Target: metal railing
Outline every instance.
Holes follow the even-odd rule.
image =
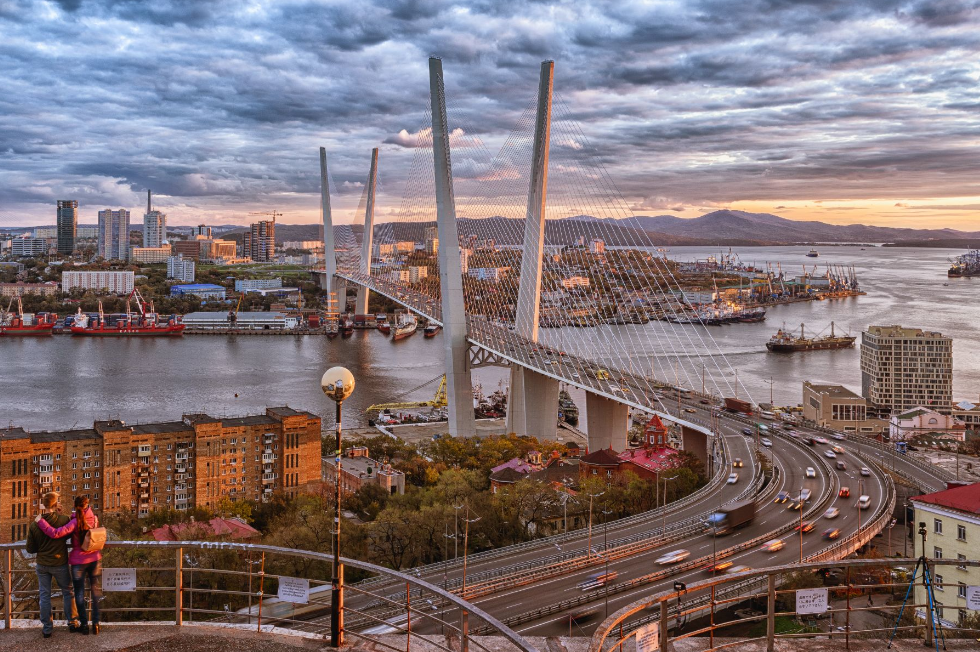
[[[283,628],[302,631],[306,635],[330,637],[330,590],[331,554],[254,544],[217,542],[110,541],[103,551],[103,598],[100,605],[102,623],[114,625],[137,621],[160,621],[180,626],[186,622],[207,623],[281,633]],[[346,585],[343,614],[351,625],[342,628],[346,636],[394,650],[409,650],[413,638],[446,652],[467,652],[472,646],[485,652],[495,652],[470,635],[471,628],[492,632],[521,652],[538,652],[534,646],[494,617],[456,595],[417,577],[354,559],[341,560],[347,572],[381,575],[401,590],[401,602],[388,595]],[[36,620],[39,615],[36,576],[31,558],[20,543],[0,544],[2,562],[2,613],[4,629],[10,630],[15,620]],[[56,610],[61,600],[51,600]],[[394,607],[398,616],[388,615]]]
[[[659,636],[659,650],[673,649],[668,644],[694,637],[701,642],[697,649],[711,651],[752,643],[765,643],[768,652],[774,651],[777,639],[810,638],[836,638],[848,647],[852,639],[888,640],[891,636],[924,638],[928,646],[932,643],[933,632],[923,574],[909,575],[918,560],[887,558],[796,564],[744,572],[733,576],[708,579],[675,591],[666,591],[636,601],[612,614],[599,625],[590,641],[589,652],[621,652],[640,636]],[[941,607],[936,619],[945,637],[976,637],[980,631],[950,617],[953,606]],[[817,613],[796,613],[797,590],[826,590],[826,609]],[[937,569],[948,566],[963,568],[980,566],[980,561],[926,559],[931,577]],[[851,615],[869,613],[877,618],[860,618],[871,626],[858,628]],[[756,609],[735,610],[746,601]],[[658,623],[650,630],[643,625]]]

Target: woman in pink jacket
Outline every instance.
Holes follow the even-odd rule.
[[[92,599],[92,634],[99,634],[100,610],[99,604],[102,599],[102,589],[101,580],[102,574],[101,551],[86,552],[81,549],[86,530],[98,527],[98,519],[89,506],[89,499],[83,496],[75,497],[74,505],[75,509],[73,518],[65,525],[56,529],[43,519],[38,518],[37,523],[42,532],[53,539],[72,535],[71,543],[72,548],[69,553],[75,601],[81,626],[78,631],[86,636],[89,632],[87,613],[84,598],[85,588],[85,578],[88,578]]]

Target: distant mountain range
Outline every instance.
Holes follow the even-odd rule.
[[[640,216],[625,220],[584,215],[547,221],[545,241],[549,244],[573,244],[581,238],[591,241],[592,237],[602,238],[609,246],[639,244],[654,246],[703,246],[708,245],[749,246],[818,243],[888,243],[925,247],[933,246],[962,247],[980,245],[980,231],[969,232],[950,229],[916,229],[872,226],[859,224],[835,225],[817,221],[797,221],[766,213],[754,213],[732,210],[719,210],[694,218],[680,218],[672,215]],[[483,219],[459,219],[460,236],[494,237],[499,245],[520,245],[523,240],[523,220],[498,217]],[[423,240],[425,228],[435,222],[415,223],[394,222],[378,224],[375,232],[386,240]],[[280,224],[276,225],[276,241],[318,239],[319,224]],[[232,225],[213,226],[216,235],[238,239],[246,227]],[[189,231],[190,227],[171,227],[170,231]],[[362,226],[355,225],[350,228],[359,236]]]

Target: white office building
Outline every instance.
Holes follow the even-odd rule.
[[[24,257],[43,256],[47,254],[49,247],[46,239],[36,238],[14,238],[11,243],[11,250],[10,252],[12,256]]]
[[[241,279],[235,281],[235,290],[238,292],[247,292],[259,290],[282,288],[282,278],[274,278],[272,279]]]
[[[167,278],[177,280],[183,283],[194,283],[196,270],[195,262],[190,259],[185,259],[181,253],[176,256],[172,256],[167,259]]]

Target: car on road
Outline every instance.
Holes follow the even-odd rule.
[[[807,467],[805,471],[805,474],[807,478],[814,478],[816,477],[816,473],[814,468],[812,467]]]
[[[728,476],[727,483],[728,484],[736,484],[739,478],[739,477],[738,473],[732,473]]]
[[[728,560],[725,560],[714,563],[710,563],[705,566],[703,570],[709,573],[722,572],[726,571],[734,566],[734,562]]]
[[[773,445],[771,440],[767,438],[762,438],[760,441],[763,446],[766,447],[772,447],[772,444]]]
[[[806,501],[796,500],[790,502],[788,506],[788,510],[800,510]]]
[[[667,553],[655,560],[655,563],[659,565],[667,565],[677,563],[686,559],[690,556],[690,551],[683,549],[679,549]]]
[[[846,452],[844,448],[838,445],[836,445],[831,447],[832,451],[838,454],[843,454]]]
[[[838,494],[840,498],[849,498],[850,496],[850,491],[849,487],[843,486],[845,487],[841,487]]]
[[[726,572],[727,575],[731,575],[734,574],[748,571],[752,570],[751,567],[744,565],[736,565],[729,568]]]
[[[829,443],[827,439],[822,437],[815,437],[814,440],[816,443],[823,444],[827,444]]]
[[[745,465],[744,464],[741,458],[735,458],[732,464],[733,469],[734,468],[741,468]]]
[[[789,491],[780,491],[775,498],[774,503],[779,503],[779,504],[787,502],[790,496]]]
[[[840,528],[831,528],[823,531],[823,536],[825,539],[832,540],[839,538],[840,534]]]
[[[577,587],[582,590],[588,590],[602,587],[611,582],[618,576],[618,572],[614,571],[608,572],[600,572],[592,574],[585,580],[579,583]]]
[[[776,552],[782,549],[785,545],[784,541],[780,539],[776,539],[765,542],[759,549],[765,552]]]
[[[870,496],[866,495],[863,495],[859,497],[857,504],[858,509],[865,509],[870,507]]]
[[[576,372],[572,372],[572,377],[576,379],[580,379],[580,375]]]
[[[870,469],[867,467],[862,467],[860,470],[860,475],[866,477],[870,476],[871,474]]]
[[[798,500],[804,502],[809,501],[811,497],[812,493],[810,489],[803,489],[800,494]]]
[[[841,460],[836,461],[836,466],[837,470],[842,470],[846,471],[847,467],[846,462]]]
[[[832,437],[835,440],[845,440],[845,436],[840,434],[833,434]]]
[[[752,436],[755,432],[750,428],[747,427],[742,429],[742,434],[743,434],[747,436]]]
[[[835,507],[830,507],[823,513],[823,518],[827,519],[831,519],[835,518],[840,515],[840,510]]]
[[[825,450],[825,456],[828,458],[832,459],[836,458],[836,454],[835,452],[831,450],[827,450],[826,452]]]
[[[706,405],[710,405],[711,403],[712,402],[707,399],[701,399],[700,402],[701,404]]]
[[[815,521],[805,521],[801,524],[794,527],[795,531],[799,531],[802,529],[803,533],[807,533],[812,531],[815,526]]]
[[[683,411],[683,412],[688,413],[696,413],[696,410],[692,408],[685,408]]]

